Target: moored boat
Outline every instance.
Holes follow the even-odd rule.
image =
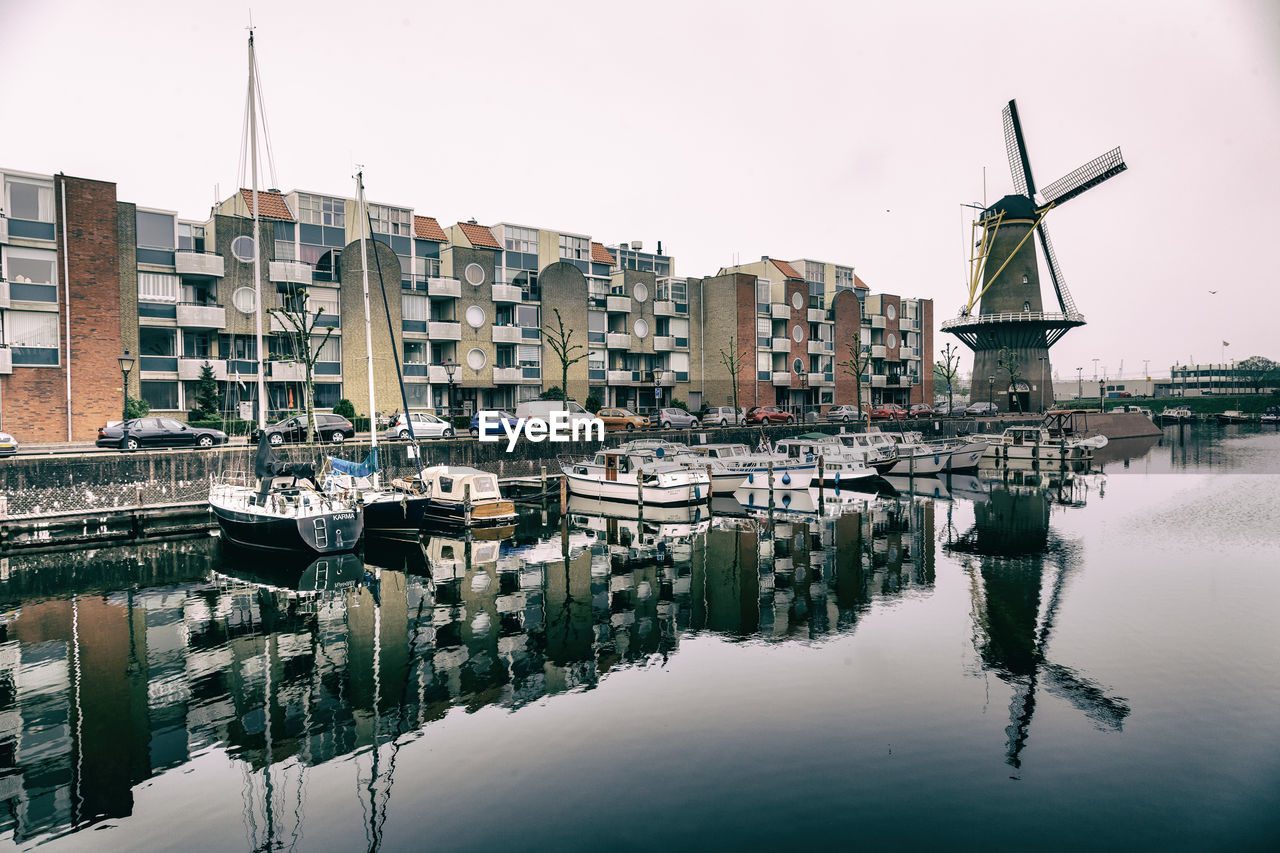
[[[785,454],[766,452],[751,452],[745,444],[726,444],[695,445],[690,449],[697,455],[716,459],[723,465],[725,470],[745,476],[738,489],[768,489],[771,482],[773,490],[801,490],[809,488],[815,473],[816,461],[789,458]]]
[[[1189,407],[1183,406],[1178,407],[1167,407],[1159,414],[1155,416],[1154,420],[1160,424],[1171,424],[1192,422],[1196,419]]]
[[[1217,421],[1222,424],[1237,423],[1244,423],[1251,420],[1250,415],[1238,410],[1228,410],[1217,414]]]
[[[998,440],[991,443],[984,454],[985,459],[1026,460],[1038,462],[1063,462],[1086,461],[1092,458],[1093,451],[1106,445],[1108,440],[1103,436],[1093,436],[1085,438],[1053,437],[1047,429],[1031,426],[1008,427]]]
[[[516,524],[515,503],[503,498],[496,475],[475,468],[464,466],[434,466],[422,469],[413,477],[392,479],[391,486],[407,495],[421,498],[424,504],[423,519],[426,526],[438,525],[501,529]]]
[[[707,501],[712,484],[706,470],[661,460],[650,450],[603,449],[587,460],[562,462],[561,467],[571,494],[600,500],[651,505],[680,505]]]
[[[864,464],[865,455],[854,448],[847,447],[834,436],[817,433],[811,433],[790,439],[784,439],[775,443],[775,450],[791,458],[812,460],[815,466],[814,484],[836,488],[852,488],[857,484],[877,476],[876,470]]]
[[[655,457],[664,461],[709,471],[713,494],[730,495],[746,481],[746,473],[726,466],[721,460],[713,456],[696,453],[687,445],[660,439],[639,439],[620,445],[619,450],[651,450]]]

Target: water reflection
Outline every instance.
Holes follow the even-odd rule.
[[[1096,475],[1003,466],[982,472],[990,478],[983,500],[975,503],[973,527],[959,534],[948,525],[945,550],[961,556],[969,578],[975,649],[984,668],[1012,686],[1007,734],[1005,761],[1015,769],[1021,768],[1040,689],[1048,690],[1078,708],[1100,729],[1119,731],[1130,710],[1124,699],[1109,697],[1101,686],[1075,670],[1047,657],[1055,624],[1070,577],[1080,564],[1080,542],[1062,540],[1050,526],[1052,506],[1083,506],[1092,490],[1103,492],[1105,481]]]
[[[523,516],[513,538],[503,541],[434,536],[414,543],[370,542],[364,553],[295,564],[227,547],[215,539],[23,558],[0,564],[0,800],[6,801],[0,832],[20,843],[132,814],[134,788],[213,750],[226,752],[242,774],[241,822],[250,849],[285,847],[302,832],[308,767],[350,756],[368,847],[380,846],[401,747],[453,709],[520,708],[558,694],[597,689],[618,669],[664,665],[692,635],[713,634],[730,642],[820,644],[853,631],[868,612],[909,592],[928,595],[935,585],[935,540],[967,566],[980,665],[1013,686],[1006,759],[1018,768],[1041,690],[1064,696],[1103,728],[1118,729],[1129,712],[1126,703],[1050,655],[1054,621],[1078,558],[1079,544],[1059,538],[1050,524],[1051,507],[1079,505],[1103,485],[1095,475],[1004,469],[940,480],[946,496],[878,495],[850,492],[798,493],[770,509],[766,498],[639,514],[579,501]],[[973,524],[961,533],[951,521],[958,501],[972,502]],[[938,511],[947,513],[944,528],[934,531]]]

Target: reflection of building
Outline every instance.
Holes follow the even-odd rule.
[[[326,589],[313,573],[295,572],[314,593],[239,579],[212,539],[69,556],[12,558],[0,583],[0,597],[15,603],[0,635],[0,830],[20,842],[131,814],[135,785],[188,764],[199,752],[224,748],[245,770],[247,811],[260,806],[267,789],[281,797],[288,766],[317,764],[377,745],[396,750],[396,739],[458,707],[521,707],[548,695],[600,685],[610,672],[677,652],[681,633],[711,631],[731,638],[818,639],[847,631],[873,602],[933,583],[931,502],[872,502],[844,515],[779,520],[771,529],[748,518],[675,525],[595,518],[531,546],[434,538],[425,545],[375,555],[407,571],[366,566]],[[384,814],[391,781],[387,763],[359,764],[375,816]]]

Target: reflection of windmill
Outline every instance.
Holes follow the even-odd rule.
[[[1005,137],[1015,190],[983,210],[975,225],[974,253],[970,260],[969,297],[958,318],[942,323],[942,329],[955,335],[975,352],[973,380],[979,388],[985,376],[999,381],[1009,374],[998,360],[1002,349],[1008,348],[1018,359],[1022,375],[1031,385],[1010,390],[1019,393],[1021,411],[1046,409],[1053,401],[1048,349],[1070,329],[1085,324],[1069,293],[1044,222],[1049,211],[1127,169],[1119,148],[1113,149],[1043,188],[1039,202],[1015,101],[1010,101],[1003,111]],[[1034,229],[1039,240],[1061,312],[1043,311],[1035,249],[1029,239]],[[1011,397],[998,395],[993,402],[1005,401],[1000,408],[1011,409]],[[972,312],[980,300],[979,314]]]
[[[1123,699],[1108,697],[1097,683],[1047,658],[1047,651],[1074,556],[1074,548],[1055,537],[1049,526],[1051,496],[1045,492],[992,487],[990,503],[975,506],[975,529],[944,546],[951,552],[979,555],[981,562],[980,574],[973,573],[971,595],[976,633],[973,641],[985,666],[1014,687],[1007,733],[1006,761],[1015,768],[1021,767],[1021,754],[1026,744],[1040,686],[1063,698],[1086,714],[1100,729],[1119,731],[1130,710]],[[1057,570],[1043,617],[1040,608],[1046,554]]]

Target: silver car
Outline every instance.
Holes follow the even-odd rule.
[[[860,421],[864,417],[857,406],[849,405],[839,405],[831,408],[827,413],[826,420],[834,422],[841,422],[846,423]]]
[[[730,406],[711,407],[702,418],[702,423],[723,427],[731,425],[738,425],[743,422],[744,414],[741,410],[736,410]]]
[[[681,409],[675,408],[662,408],[656,413],[650,415],[648,423],[650,428],[670,429],[675,428],[697,428],[700,424],[698,418]]]
[[[417,438],[454,438],[454,431],[450,423],[432,414],[417,412],[411,413],[413,435]],[[404,414],[400,414],[396,419],[384,432],[384,439],[389,440],[397,439],[406,440],[410,437],[409,426]]]

